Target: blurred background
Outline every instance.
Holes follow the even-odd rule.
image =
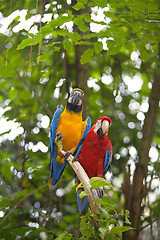
[[[14,0],[8,1],[0,0],[0,239],[54,239],[61,233],[66,231],[79,238],[79,216],[76,203],[75,176],[69,164],[57,185],[50,191],[47,184],[49,176],[48,165],[50,161],[49,128],[54,111],[59,107],[64,108],[70,91],[74,87],[80,87],[85,92],[83,111],[83,119],[90,115],[93,124],[98,117],[105,115],[112,119],[112,124],[109,131],[109,137],[113,146],[112,175],[107,173],[106,178],[113,184],[113,189],[108,195],[116,204],[118,211],[122,212],[127,208],[130,212],[131,225],[137,229],[133,239],[151,239],[158,240],[160,235],[160,199],[159,195],[160,165],[159,157],[160,147],[160,116],[158,112],[160,97],[160,7],[158,0],[143,1],[133,0],[126,1],[86,0],[59,0],[55,1],[47,0]],[[129,236],[123,236],[124,240]],[[119,221],[123,222],[120,216]]]

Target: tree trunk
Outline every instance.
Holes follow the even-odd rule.
[[[89,103],[88,101],[89,97],[89,93],[87,83],[87,81],[89,77],[89,63],[83,64],[81,64],[80,59],[84,52],[88,49],[88,45],[76,45],[75,48],[75,68],[76,86],[84,91],[83,110],[83,117],[85,118],[88,116],[89,112]],[[82,14],[86,13],[90,13],[90,7],[86,6],[86,8],[81,10],[77,11],[73,9],[73,12],[74,16],[82,15]],[[74,27],[74,31],[77,32],[83,36],[87,33],[91,32],[89,30],[86,32],[85,33],[79,30],[79,29],[75,24]],[[72,0],[72,5],[75,5],[77,2],[77,0]],[[88,25],[89,27],[89,23],[85,23],[87,27]],[[83,40],[87,41],[89,40],[85,39]]]
[[[154,80],[150,96],[149,103],[149,109],[146,115],[144,123],[143,132],[143,137],[141,141],[139,152],[139,160],[137,164],[133,180],[132,188],[132,192],[129,206],[127,205],[130,211],[130,219],[132,223],[132,228],[133,226],[136,230],[134,231],[130,231],[124,235],[124,239],[137,240],[138,238],[139,230],[140,226],[141,206],[142,200],[146,193],[145,188],[145,181],[147,176],[148,170],[149,156],[149,152],[153,137],[155,130],[156,122],[158,114],[159,109],[160,93],[160,67],[159,65],[156,71],[155,70]],[[159,54],[158,58],[160,59],[160,47],[159,50]]]

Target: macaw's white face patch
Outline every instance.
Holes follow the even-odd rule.
[[[98,129],[101,128],[101,120],[97,120],[96,124],[95,125],[94,132],[97,134]]]
[[[108,131],[109,127],[109,122],[106,120],[105,119],[102,123],[102,130],[104,135],[106,135]]]
[[[68,102],[74,105],[79,106],[82,104],[84,93],[80,91],[71,90],[73,91],[70,93],[70,98],[69,96]]]

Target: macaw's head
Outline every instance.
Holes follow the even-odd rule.
[[[75,111],[73,112],[78,113],[82,111],[82,105],[84,93],[83,92],[81,89],[76,88],[72,90],[68,99],[67,103],[67,107],[66,107],[68,111]]]
[[[108,117],[105,116],[98,118],[94,125],[94,132],[101,137],[102,137],[108,134],[108,130],[110,125],[111,125],[111,119]]]

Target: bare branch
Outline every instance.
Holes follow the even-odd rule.
[[[14,211],[13,210],[18,208],[22,202],[23,202],[28,198],[35,193],[48,186],[48,183],[46,183],[44,184],[30,192],[18,201],[14,206],[4,217],[0,223],[1,226],[5,221]]]
[[[23,77],[19,76],[19,75],[18,71],[17,73],[20,79],[28,88],[31,92],[32,93],[33,92],[36,99],[37,99],[40,104],[44,109],[50,118],[52,119],[53,115],[53,114],[48,107],[42,100],[33,88],[33,87],[28,84],[28,83]]]
[[[94,219],[96,220],[97,218],[95,202],[92,200],[95,200],[99,198],[97,193],[96,191],[92,192],[91,190],[91,186],[89,182],[89,178],[85,171],[81,165],[78,161],[73,161],[74,157],[71,155],[69,155],[67,159],[68,163],[70,164],[78,178],[83,185],[84,190],[87,196],[91,210],[93,214]],[[64,156],[65,155],[65,151],[62,150],[61,152]],[[98,226],[98,222],[96,221],[95,221],[97,226]]]
[[[149,226],[160,219],[160,216],[158,216],[158,217],[154,219],[149,223],[142,227],[141,227],[139,231],[141,231]]]

